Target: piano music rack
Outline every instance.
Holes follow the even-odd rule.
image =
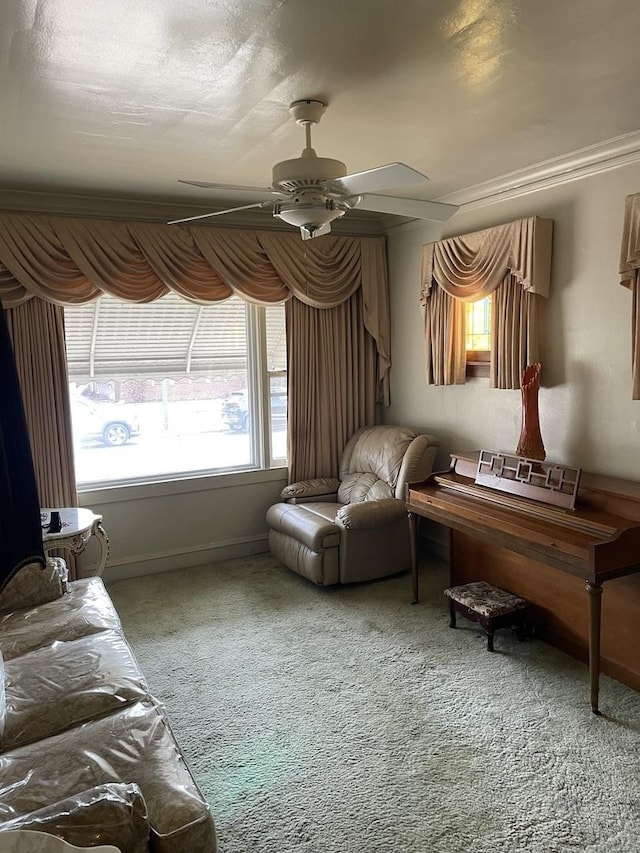
[[[475,483],[483,486],[567,509],[574,510],[582,469],[554,463],[549,463],[495,451],[481,450],[479,456]]]

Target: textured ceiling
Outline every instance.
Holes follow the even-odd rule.
[[[399,160],[431,176],[428,186],[413,195],[437,199],[472,185],[639,129],[640,123],[640,4],[635,0],[307,0],[4,0],[0,5],[0,189],[61,192],[155,200],[177,205],[219,205],[224,200],[213,192],[179,185],[177,178],[269,186],[273,162],[300,155],[305,135],[288,114],[289,102],[310,96],[330,104],[313,137],[318,154],[343,160],[351,173]]]

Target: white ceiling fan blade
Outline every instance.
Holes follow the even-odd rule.
[[[260,202],[213,212],[201,215],[195,216],[169,221],[168,224],[178,224],[226,214],[254,208],[261,208],[269,205],[271,202]]]
[[[382,190],[426,183],[428,178],[416,170],[402,163],[393,163],[357,173],[323,183],[329,190],[342,192],[352,195],[375,192]]]
[[[364,194],[354,206],[360,209],[421,219],[440,221],[446,221],[458,210],[458,206],[444,203],[415,199],[368,194]]]
[[[233,185],[209,182],[178,179],[178,182],[186,185],[209,189],[215,189],[229,194],[238,193],[243,193],[265,198],[266,199],[271,198],[274,194],[279,195],[278,191],[265,187],[260,187]]]

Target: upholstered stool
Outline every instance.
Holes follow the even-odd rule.
[[[472,621],[479,623],[487,633],[487,650],[494,651],[493,640],[494,630],[508,626],[516,626],[518,639],[524,639],[527,622],[531,611],[530,604],[525,600],[485,582],[474,582],[463,585],[451,587],[444,591],[449,598],[450,620],[450,627],[456,628],[456,611]]]

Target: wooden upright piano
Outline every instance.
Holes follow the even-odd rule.
[[[599,715],[599,677],[601,669],[601,639],[606,641],[607,653],[602,670],[639,690],[640,686],[640,578],[627,577],[640,571],[640,483],[585,473],[549,463],[534,463],[532,468],[550,483],[551,503],[544,493],[534,487],[535,500],[527,496],[527,465],[520,479],[511,472],[515,485],[488,486],[492,481],[480,473],[502,466],[507,455],[483,451],[452,455],[449,469],[407,486],[406,503],[412,527],[413,553],[412,580],[414,601],[420,600],[416,550],[417,523],[420,516],[442,524],[450,530],[449,551],[451,584],[483,579],[530,600],[535,608],[538,635],[581,659],[588,653],[591,709]],[[627,579],[607,586],[604,615],[611,615],[602,631],[602,583],[621,578]],[[573,482],[558,487],[558,468],[578,472]],[[575,586],[585,581],[589,608]],[[573,498],[558,494],[573,489]]]

